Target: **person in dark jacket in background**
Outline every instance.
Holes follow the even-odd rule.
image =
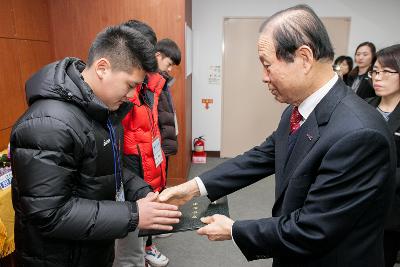
[[[127,101],[127,94],[143,81],[146,72],[157,70],[153,46],[138,32],[124,26],[112,26],[99,33],[90,48],[87,64],[75,58],[67,58],[46,66],[31,77],[26,83],[26,92],[29,108],[15,124],[11,134],[11,151],[13,176],[12,187],[13,204],[15,211],[15,238],[17,262],[19,266],[111,266],[114,256],[114,240],[125,236],[136,229],[172,229],[171,224],[178,223],[180,214],[176,206],[156,203],[157,196],[142,179],[123,167],[121,154],[123,133],[120,121],[132,106]]]
[[[167,38],[159,41],[156,46],[156,57],[158,65],[158,68],[160,72],[166,80],[166,83],[159,97],[158,111],[159,121],[158,119],[161,136],[161,141],[162,149],[166,157],[166,168],[168,172],[168,162],[169,156],[176,155],[178,148],[177,138],[178,132],[178,127],[176,113],[170,88],[174,82],[174,78],[170,74],[174,66],[178,66],[181,61],[181,52],[177,44],[172,40]]]
[[[348,56],[343,55],[336,58],[333,65],[334,71],[338,72],[337,73],[347,85],[348,82],[348,76],[350,72],[353,68],[353,62],[352,58]]]
[[[400,246],[400,73],[400,43],[380,50],[377,54],[377,59],[372,70],[369,74],[372,79],[374,89],[377,97],[366,100],[379,111],[387,122],[395,140],[396,145],[397,159],[396,182],[396,192],[388,220],[385,226],[384,239],[384,246],[385,266],[390,267],[394,266]]]
[[[368,73],[372,68],[376,59],[376,49],[374,44],[370,42],[363,42],[357,47],[355,55],[355,63],[358,65],[349,73],[346,84],[351,87],[356,94],[363,99],[376,96],[373,88],[371,80],[368,75]]]

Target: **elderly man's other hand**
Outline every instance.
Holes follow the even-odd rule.
[[[210,241],[221,241],[228,240],[232,239],[231,233],[233,224],[234,222],[233,220],[223,215],[222,215],[217,214],[212,216],[201,218],[201,221],[207,225],[197,230],[198,235],[206,235]]]
[[[187,182],[174,187],[168,188],[161,192],[158,198],[159,202],[167,203],[180,206],[191,200],[192,198],[196,196],[200,196],[200,192],[196,181],[195,180],[191,180]]]
[[[181,216],[181,212],[179,211],[177,206],[163,203],[158,203],[157,200],[159,193],[150,192],[146,197],[141,199],[137,201],[138,210],[139,214],[139,221],[138,228],[141,229],[170,230],[174,228],[170,225],[174,224],[179,223],[179,217]]]

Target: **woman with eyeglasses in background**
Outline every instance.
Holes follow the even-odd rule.
[[[366,100],[377,109],[388,123],[388,125],[392,132],[395,140],[397,155],[397,161],[396,184],[400,186],[400,98],[400,43],[380,50],[377,54],[377,59],[369,75],[372,79],[374,89],[377,96]],[[395,198],[385,227],[384,240],[385,266],[390,267],[394,266],[400,246],[400,188],[396,188]]]
[[[376,49],[374,44],[370,42],[362,42],[357,48],[355,54],[355,62],[357,66],[349,73],[348,81],[347,85],[351,87],[357,95],[364,99],[367,98],[376,96],[374,92],[370,78],[368,75],[368,71],[370,71],[376,59]]]

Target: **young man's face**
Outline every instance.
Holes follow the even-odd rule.
[[[96,96],[107,106],[110,111],[114,111],[118,109],[121,104],[125,101],[127,101],[127,96],[131,91],[135,89],[137,85],[142,83],[144,79],[145,75],[145,71],[136,67],[134,67],[128,72],[120,70],[112,70],[111,65],[103,64],[106,65],[96,70],[99,79],[98,86],[95,91]]]
[[[158,69],[161,71],[163,71],[169,73],[172,71],[172,67],[174,66],[173,62],[171,59],[171,58],[165,56],[159,52],[157,52],[156,55],[156,57],[158,65]]]

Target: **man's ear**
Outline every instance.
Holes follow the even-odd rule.
[[[109,61],[105,58],[100,58],[94,62],[95,71],[97,75],[100,80],[104,79],[104,78],[107,74],[107,73],[111,71],[111,65]]]
[[[314,61],[314,57],[313,52],[310,47],[306,45],[303,45],[299,47],[296,52],[296,55],[300,61],[305,71],[305,73],[308,73],[310,71]]]

